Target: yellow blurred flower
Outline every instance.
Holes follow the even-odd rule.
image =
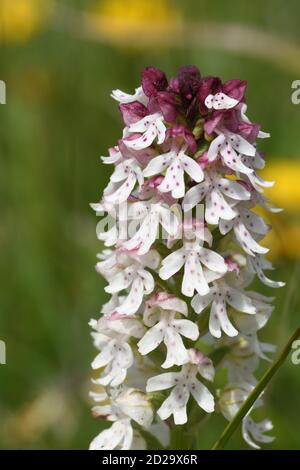
[[[25,41],[32,36],[35,32],[39,30],[45,20],[48,16],[51,10],[52,4],[52,0],[0,0],[0,42],[21,42]]]
[[[268,162],[266,169],[262,172],[262,176],[267,180],[272,180],[276,182],[273,188],[265,191],[266,195],[277,205],[287,210],[294,210],[299,211],[300,203],[300,162],[282,160],[274,163]]]
[[[267,254],[270,259],[278,259],[284,257],[293,259],[300,258],[300,223],[292,223],[282,217],[276,213],[277,221],[269,220],[270,223],[272,223],[272,229],[263,240],[263,245],[270,249],[270,253]],[[269,217],[264,217],[267,219]]]
[[[263,245],[270,248],[270,252],[267,256],[273,259],[283,257],[295,259],[300,257],[300,220],[299,216],[300,198],[300,162],[294,161],[281,160],[274,162],[270,162],[266,165],[266,169],[261,173],[266,180],[275,181],[275,187],[265,190],[265,194],[270,200],[272,205],[280,207],[285,210],[280,214],[272,214],[262,209],[255,211],[261,214],[268,223],[272,225],[272,229],[263,240]]]
[[[130,36],[137,37],[140,33],[140,42],[134,44],[138,46],[143,43],[145,39],[164,36],[176,31],[181,24],[181,16],[179,12],[169,0],[157,0],[153,1],[145,0],[103,0],[97,2],[94,8],[95,16],[95,22],[101,30],[101,34],[114,41],[122,43],[122,38]]]

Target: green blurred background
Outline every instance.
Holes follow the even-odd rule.
[[[296,0],[251,0],[210,1],[202,0],[169,1],[165,0],[0,0],[0,79],[7,83],[7,105],[0,105],[1,205],[0,241],[1,262],[0,273],[1,294],[0,337],[7,344],[7,365],[0,366],[0,447],[27,449],[85,449],[102,426],[90,414],[90,404],[87,398],[91,373],[89,365],[95,353],[89,335],[88,320],[97,314],[105,298],[104,283],[94,270],[95,254],[101,249],[95,235],[96,219],[88,204],[98,199],[109,176],[109,169],[100,164],[99,158],[120,136],[122,125],[116,104],[109,96],[113,87],[129,91],[138,85],[140,70],[149,63],[164,69],[170,77],[181,64],[197,64],[203,73],[248,80],[249,117],[263,123],[263,129],[272,133],[272,139],[263,142],[268,164],[265,177],[278,179],[277,186],[268,192],[272,201],[285,208],[285,212],[270,219],[275,230],[266,242],[272,249],[272,260],[278,269],[273,277],[287,281],[287,287],[276,292],[264,291],[276,295],[276,310],[261,337],[282,346],[292,331],[300,322],[299,284],[300,219],[299,215],[300,193],[300,107],[291,103],[291,83],[300,77],[300,2]],[[288,361],[267,390],[265,414],[274,421],[276,440],[268,447],[274,449],[300,449],[300,368]],[[209,448],[225,425],[225,420],[216,414],[198,436],[199,448]],[[240,433],[236,433],[227,448],[245,449]]]

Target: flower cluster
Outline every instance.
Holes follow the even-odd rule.
[[[180,68],[177,76],[168,80],[165,74],[157,68],[149,67],[142,71],[141,86],[131,95],[114,89],[111,96],[117,101],[125,125],[122,137],[101,161],[114,167],[101,201],[91,206],[99,213],[120,214],[117,208],[125,204],[127,208],[108,231],[96,231],[106,247],[99,257],[96,269],[107,281],[105,291],[111,295],[110,301],[103,306],[101,319],[91,321],[94,343],[99,352],[91,366],[98,372],[92,396],[96,402],[93,414],[114,422],[111,427],[101,432],[92,442],[91,449],[125,449],[146,447],[144,436],[164,421],[182,425],[188,422],[187,403],[194,414],[215,412],[215,400],[212,386],[216,369],[227,368],[227,383],[218,395],[217,409],[230,420],[256,384],[255,372],[261,359],[266,360],[275,347],[259,341],[258,331],[266,325],[272,311],[271,299],[247,288],[256,276],[267,286],[279,287],[284,284],[268,278],[264,271],[272,269],[272,264],[264,257],[268,250],[259,243],[270,228],[255,210],[258,205],[270,211],[279,210],[269,206],[262,189],[273,184],[262,179],[257,172],[264,167],[265,161],[256,144],[257,139],[269,136],[247,118],[245,100],[246,82],[239,80],[222,81],[216,76],[201,77],[197,66],[185,66]],[[243,436],[250,445],[257,448],[260,442],[270,442],[272,438],[264,433],[273,427],[269,421],[256,422],[249,413],[243,421]],[[131,229],[124,237],[123,224],[130,221]],[[262,404],[261,397],[253,408]],[[153,412],[154,404],[157,409],[156,418]]]

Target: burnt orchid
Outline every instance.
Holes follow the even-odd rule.
[[[182,446],[192,446],[194,428],[207,413],[220,412],[228,420],[232,419],[258,382],[254,374],[261,360],[269,361],[275,346],[260,341],[259,335],[272,313],[271,299],[248,288],[256,276],[269,287],[281,287],[283,283],[270,280],[263,271],[272,269],[271,262],[264,257],[268,250],[261,245],[261,240],[271,228],[255,210],[258,205],[273,211],[263,194],[263,188],[273,184],[262,179],[257,173],[266,163],[257,146],[257,139],[268,137],[257,124],[248,120],[245,100],[246,82],[239,80],[222,81],[217,77],[202,77],[196,66],[184,66],[179,69],[178,75],[168,80],[164,72],[149,66],[142,72],[141,84],[132,95],[115,89],[111,96],[117,101],[125,125],[122,137],[102,160],[113,167],[111,178],[100,201],[92,206],[99,214],[108,214],[113,220],[107,231],[98,225],[97,234],[106,247],[100,255],[95,269],[108,281],[105,290],[112,297],[102,308],[100,319],[90,321],[94,343],[99,352],[91,366],[98,372],[94,379],[95,389],[90,395],[95,400],[94,415],[113,422],[112,426],[101,432],[91,443],[91,449],[123,449],[146,448],[148,434],[163,435],[184,432]],[[243,419],[242,434],[247,443],[253,447],[273,440],[267,433],[273,426],[269,420],[255,421],[251,412],[263,404],[261,394]],[[221,369],[226,369],[226,383],[214,385],[215,375]]]

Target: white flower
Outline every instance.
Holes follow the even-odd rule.
[[[90,391],[89,394],[90,398],[97,403],[98,402],[103,402],[108,399],[108,396],[104,388],[105,387],[102,387],[102,391]]]
[[[263,192],[263,188],[270,188],[274,186],[274,181],[267,181],[265,180],[255,172],[251,173],[246,176],[251,184],[255,190],[261,193]]]
[[[97,262],[96,267],[96,271],[104,277],[108,281],[117,273],[118,273],[122,264],[122,258],[125,263],[125,257],[127,261],[128,257],[118,251],[113,251],[110,249],[105,249],[99,254],[97,254],[97,257],[100,261]]]
[[[111,320],[104,317],[97,322],[91,321],[91,326],[96,330],[92,334],[95,346],[101,351],[96,357],[92,363],[92,369],[105,368],[100,377],[94,382],[100,385],[116,387],[125,381],[127,370],[133,363],[134,357],[128,341],[130,337],[140,338],[143,334],[144,329],[142,325],[138,320],[131,318],[126,318],[117,320],[113,319]]]
[[[256,310],[252,300],[244,293],[240,290],[229,286],[224,280],[220,280],[214,282],[208,294],[202,296],[198,294],[192,299],[192,306],[197,313],[200,314],[207,307],[211,304],[209,323],[209,330],[212,335],[217,338],[221,338],[221,331],[223,331],[229,336],[235,336],[238,334],[238,330],[233,326],[228,317],[226,304],[241,312],[249,314],[255,314]]]
[[[147,392],[151,392],[168,389],[174,387],[167,399],[163,403],[157,412],[161,419],[164,420],[168,418],[173,414],[175,424],[183,424],[187,422],[187,418],[186,407],[191,394],[199,406],[208,413],[214,412],[214,400],[213,396],[206,386],[205,386],[196,378],[198,373],[207,380],[212,381],[214,376],[214,369],[211,360],[198,351],[194,350],[190,350],[190,362],[182,366],[181,372],[169,372],[153,377],[148,380],[146,388]]]
[[[230,383],[223,389],[218,403],[221,411],[227,420],[232,420],[253,389],[253,386],[245,383],[243,384]],[[270,431],[273,427],[271,421],[266,419],[258,423],[255,422],[250,415],[252,410],[262,405],[262,400],[258,399],[245,417],[242,422],[242,434],[245,441],[252,447],[256,449],[260,448],[257,444],[257,442],[262,443],[269,443],[273,441],[273,437],[265,435],[264,433]]]
[[[217,225],[220,219],[230,220],[235,218],[236,214],[230,204],[233,200],[238,201],[245,200],[249,200],[250,194],[242,184],[222,177],[218,174],[214,172],[206,173],[204,181],[192,187],[186,194],[183,201],[183,209],[185,212],[190,210],[205,198],[205,219],[207,223]]]
[[[242,120],[243,121],[247,123],[251,123],[251,122],[247,116],[246,117],[247,105],[244,103],[242,103],[240,111],[240,116]],[[259,131],[258,136],[258,138],[269,138],[270,136],[270,134],[262,131]]]
[[[231,382],[231,383],[225,386],[221,392],[218,404],[221,412],[229,422],[236,414],[253,389],[252,385],[245,383],[243,384]]]
[[[121,90],[117,89],[113,90],[111,94],[112,98],[121,103],[124,104],[133,103],[131,102],[137,101],[145,105],[149,104],[148,103],[148,98],[144,93],[142,87],[139,87],[135,89],[135,93],[131,95],[121,91]]]
[[[101,231],[97,226],[97,235],[98,239],[104,242],[104,246],[106,247],[110,247],[116,245],[119,239],[119,233],[117,223],[110,228],[110,229],[106,231]]]
[[[226,109],[230,109],[236,106],[239,102],[239,101],[221,92],[214,94],[210,94],[206,97],[205,102],[206,107],[209,109],[221,110]]]
[[[236,338],[236,342],[230,343],[231,349],[225,359],[224,364],[228,371],[228,375],[229,383],[249,384],[255,386],[257,382],[254,373],[258,366],[260,358],[269,361],[271,360],[264,353],[274,352],[274,346],[268,343],[263,343],[258,340],[257,333],[253,333],[249,334],[242,334]]]
[[[89,450],[114,450],[112,449],[121,450],[140,450],[146,449],[146,445],[143,439],[140,434],[133,430],[130,419],[119,419],[118,421],[114,422],[110,428],[106,429],[93,439],[90,445]]]
[[[163,293],[155,294],[155,296],[146,303],[146,308],[143,316],[144,324],[150,328],[138,343],[139,352],[143,355],[145,355],[157,348],[163,341],[167,349],[167,355],[166,359],[162,365],[163,368],[168,368],[174,365],[182,365],[188,361],[188,353],[182,340],[181,335],[194,341],[199,337],[199,331],[197,325],[193,321],[177,318],[179,313],[187,317],[187,306],[185,302],[173,296]]]
[[[165,280],[170,278],[180,270],[184,265],[184,274],[182,282],[182,293],[188,297],[192,297],[195,290],[201,295],[206,295],[209,291],[208,282],[212,281],[223,276],[228,269],[222,256],[211,250],[200,245],[198,240],[192,241],[184,240],[184,244],[183,247],[175,251],[163,259],[159,274],[160,278]],[[203,268],[203,264],[207,269]]]
[[[145,448],[145,444],[139,433],[133,430],[131,420],[136,421],[140,426],[149,427],[153,419],[153,413],[152,408],[145,394],[137,389],[129,388],[114,392],[109,403],[105,403],[101,406],[98,405],[93,408],[93,414],[98,417],[103,416],[114,423],[110,428],[103,431],[94,439],[90,445],[90,450],[111,450],[115,449],[124,450]]]
[[[110,183],[107,187],[104,192],[104,197],[106,201],[112,203],[116,204],[120,204],[128,199],[128,198],[138,181],[139,186],[141,187],[144,181],[142,171],[137,162],[137,161],[132,158],[118,164],[115,169],[110,179]]]
[[[112,319],[117,317],[118,318],[122,318],[122,316],[118,314],[116,314],[116,308],[123,302],[124,298],[123,296],[119,297],[117,294],[113,294],[108,302],[104,303],[102,307],[101,312],[104,316],[105,318]]]
[[[166,127],[164,123],[164,119],[161,113],[157,113],[146,116],[139,121],[135,123],[130,125],[127,130],[130,133],[142,133],[142,135],[136,139],[132,140],[129,140],[125,138],[124,142],[126,145],[128,147],[135,150],[140,150],[150,146],[154,141],[157,137],[157,143],[161,144],[165,141]]]
[[[273,429],[273,425],[270,420],[266,419],[257,423],[253,420],[251,416],[247,415],[243,420],[242,425],[242,434],[245,441],[252,447],[256,449],[260,449],[260,446],[256,443],[270,443],[274,441],[274,437],[264,434]]]
[[[160,260],[158,253],[154,250],[150,250],[148,253],[140,257],[130,252],[122,254],[116,252],[107,260],[97,263],[97,269],[109,281],[109,285],[105,287],[105,291],[111,294],[115,294],[125,289],[130,289],[128,294],[124,299],[121,305],[116,308],[116,313],[127,315],[131,315],[137,312],[143,300],[144,296],[150,294],[154,288],[154,281],[152,275],[144,268],[156,269]]]
[[[173,236],[178,232],[179,222],[178,218],[171,209],[164,201],[151,200],[148,202],[143,202],[133,203],[129,210],[129,216],[131,213],[132,208],[136,214],[138,211],[138,216],[142,221],[138,230],[131,239],[123,244],[123,247],[129,250],[136,250],[137,254],[142,255],[147,253],[157,238],[158,234],[159,225],[161,225],[168,235]]]
[[[265,326],[274,308],[270,303],[275,299],[272,297],[267,297],[252,291],[245,292],[255,309],[255,315],[244,315],[235,310],[232,314],[235,323],[237,327],[242,334],[250,334],[256,332]]]
[[[219,134],[211,143],[209,148],[207,157],[209,161],[214,161],[220,153],[224,165],[230,168],[235,171],[247,174],[251,174],[253,171],[253,169],[248,167],[242,163],[241,155],[245,155],[247,156],[254,157],[256,153],[256,147],[251,144],[245,139],[239,135],[228,131],[224,131]]]
[[[253,172],[242,175],[240,176],[246,180],[248,180],[255,190],[261,193],[263,192],[263,188],[269,188],[274,185],[274,181],[268,181],[264,180],[261,176],[256,173],[255,169],[263,169],[265,166],[265,160],[260,156],[259,152],[256,152],[255,158],[244,155],[241,156],[241,162],[247,167],[253,169]]]
[[[220,219],[219,224],[220,233],[224,235],[233,229],[237,241],[247,254],[254,256],[258,253],[263,254],[267,253],[270,250],[258,244],[255,238],[252,234],[258,234],[258,236],[264,235],[268,232],[270,227],[264,223],[263,219],[249,210],[240,203],[233,208],[236,212],[236,217],[230,221],[222,219]]]
[[[123,160],[123,157],[120,151],[118,146],[116,146],[114,147],[109,149],[109,156],[105,157],[106,156],[101,156],[101,160],[102,160],[104,164],[114,164],[118,163]]]
[[[158,187],[158,190],[162,192],[171,192],[173,198],[182,198],[185,193],[184,173],[187,173],[191,177],[193,181],[200,182],[204,179],[204,175],[200,165],[192,158],[185,154],[185,148],[181,149],[174,147],[167,153],[162,154],[152,159],[144,170],[143,174],[147,177],[160,174],[166,171],[166,174],[162,182]]]
[[[91,203],[90,206],[92,209],[96,211],[97,215],[101,216],[107,213],[109,217],[107,219],[107,223],[104,227],[101,220],[97,226],[96,231],[98,239],[104,242],[105,247],[110,247],[117,244],[119,237],[119,227],[120,223],[118,219],[117,224],[116,222],[117,215],[116,208],[114,204],[108,202],[104,199],[98,203]],[[105,229],[106,225],[108,229]]]
[[[258,254],[255,257],[251,256],[247,257],[249,272],[256,273],[259,278],[263,284],[267,285],[268,287],[277,288],[282,287],[286,284],[285,283],[280,281],[274,281],[270,279],[264,274],[264,270],[272,270],[273,268],[272,263],[262,256],[264,255]]]

